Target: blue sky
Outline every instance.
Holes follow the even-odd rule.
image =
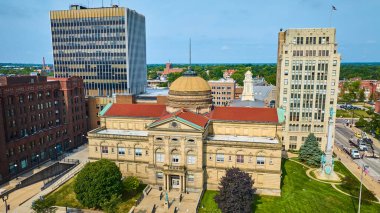
[[[380,17],[379,13],[380,1],[375,0],[358,1],[354,0],[249,0],[121,0],[113,0],[113,2],[133,9],[145,15],[146,19],[147,41],[147,63],[164,63],[169,60],[175,63],[188,63],[188,38],[192,38],[193,63],[253,63],[276,62],[277,40],[277,34],[280,28],[297,28],[330,27],[329,21],[331,5],[335,5],[338,10],[333,13],[332,20],[332,26],[337,28],[337,39],[343,62],[380,62]],[[102,0],[0,0],[0,62],[31,63],[41,63],[42,57],[46,57],[48,63],[52,63],[52,51],[50,29],[49,11],[67,9],[70,3],[78,3],[93,6],[101,6]],[[111,0],[104,0],[104,5],[110,5]]]

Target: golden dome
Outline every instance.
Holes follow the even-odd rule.
[[[181,76],[172,83],[169,89],[170,89],[170,91],[188,92],[205,91],[211,91],[211,89],[207,81],[206,81],[202,78],[198,76]]]

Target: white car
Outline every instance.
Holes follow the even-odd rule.
[[[360,155],[358,150],[356,149],[352,149],[351,152],[351,157],[355,159],[360,159]]]

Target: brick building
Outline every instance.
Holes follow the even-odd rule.
[[[63,153],[64,151],[72,149],[84,143],[84,135],[87,131],[85,113],[85,103],[83,81],[80,77],[61,78],[57,79],[41,76],[15,76],[13,77],[0,77],[0,179],[0,183],[4,182],[36,166],[40,163],[56,157]]]

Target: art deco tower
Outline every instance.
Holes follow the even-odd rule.
[[[276,106],[286,109],[286,120],[283,133],[285,149],[299,149],[305,140],[309,133],[314,133],[320,143],[321,150],[325,150],[329,123],[329,110],[332,106],[335,112],[337,101],[337,93],[339,80],[340,66],[340,55],[337,51],[336,34],[335,28],[312,28],[308,29],[289,29],[283,32],[279,32],[278,45],[277,78],[277,88],[278,94]],[[332,119],[335,123],[335,113]]]

